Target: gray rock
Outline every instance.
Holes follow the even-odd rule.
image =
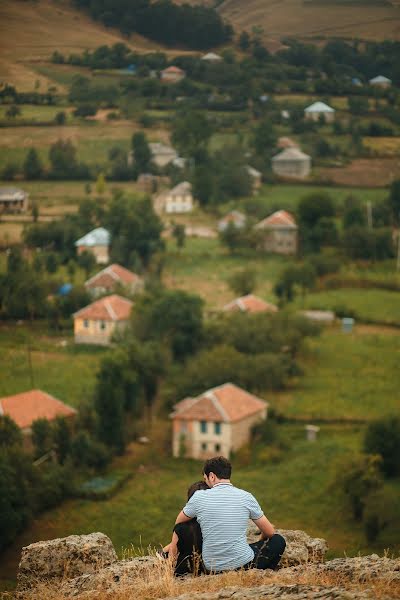
[[[393,582],[400,583],[400,558],[394,559],[383,557],[374,554],[368,556],[349,558],[340,558],[334,559],[323,564],[316,564],[308,565],[307,570],[308,573],[318,575],[325,573],[330,574],[335,574],[350,581],[357,582],[367,582],[376,579],[383,579],[389,583]],[[293,567],[284,570],[289,574],[294,576],[301,572],[301,567]]]
[[[57,539],[37,542],[23,548],[17,578],[17,590],[20,592],[35,586],[40,582],[57,579],[73,578],[84,574],[93,573],[106,566],[117,561],[117,556],[111,541],[104,533],[93,533],[88,535],[74,535]]]
[[[326,541],[321,538],[312,538],[302,530],[279,530],[278,528],[277,533],[281,534],[285,539],[287,545],[280,563],[280,567],[285,567],[302,564],[310,562],[323,562],[326,553],[328,549]],[[247,536],[248,542],[252,543],[259,540],[259,530],[252,521],[249,521]]]
[[[226,588],[216,592],[196,593],[195,600],[293,600],[372,600],[373,596],[364,590],[361,592],[350,592],[338,587],[329,587],[300,584],[285,585],[275,584],[270,584],[249,588],[243,588],[238,586]],[[193,593],[188,593],[172,598],[167,600],[193,600]]]

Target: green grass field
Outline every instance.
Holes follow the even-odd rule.
[[[400,326],[400,293],[396,292],[377,289],[338,289],[308,294],[303,302],[299,300],[297,305],[306,308],[333,310],[339,307],[347,309],[354,314],[360,321]]]
[[[353,334],[344,334],[338,329],[327,329],[320,337],[308,342],[308,350],[300,362],[305,374],[296,383],[295,389],[280,393],[269,393],[267,397],[273,407],[287,416],[308,419],[370,420],[385,415],[398,414],[400,410],[400,399],[398,393],[398,358],[400,350],[400,332],[370,329],[359,325]]]
[[[38,388],[51,394],[70,405],[77,407],[88,400],[92,399],[95,382],[95,375],[104,350],[100,348],[75,347],[71,331],[64,332],[63,336],[55,336],[47,333],[46,324],[38,323],[33,326],[10,324],[1,324],[0,331],[0,346],[1,350],[0,373],[0,397],[25,391],[32,388]],[[67,341],[67,347],[59,346],[62,339]],[[33,380],[32,381],[29,363],[31,359]]]

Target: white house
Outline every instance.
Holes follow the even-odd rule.
[[[29,194],[21,189],[13,187],[0,187],[0,213],[7,212],[13,213],[26,211],[28,207],[28,200]]]
[[[175,160],[178,156],[178,155],[174,148],[168,145],[158,142],[153,143],[149,143],[149,148],[151,152],[152,156],[152,161],[159,167],[164,167]]]
[[[174,406],[174,411],[170,416],[173,422],[173,456],[178,457],[184,456],[198,459],[202,459],[217,455],[230,456],[231,452],[237,450],[250,441],[252,426],[267,418],[268,403],[232,383],[226,383],[208,390],[194,398],[186,398]]]
[[[284,150],[272,158],[272,168],[273,172],[281,177],[304,179],[310,174],[311,168],[311,157],[303,152],[299,149],[294,147],[291,147]]]
[[[246,215],[237,210],[233,210],[228,213],[221,219],[219,220],[217,228],[219,232],[223,232],[230,226],[237,228],[235,229],[240,229],[244,227],[246,223]]]
[[[209,62],[220,62],[223,60],[221,56],[215,53],[211,52],[208,53],[202,56],[201,60],[203,60]]]
[[[305,118],[308,120],[318,121],[322,115],[326,122],[332,122],[335,117],[335,110],[324,102],[318,101],[305,108],[304,112],[305,114]]]
[[[192,187],[190,183],[186,181],[180,183],[170,190],[166,191],[155,200],[155,204],[164,212],[168,214],[182,214],[191,212],[193,210],[194,202],[192,192]]]

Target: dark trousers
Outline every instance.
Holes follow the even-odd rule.
[[[255,555],[252,561],[242,567],[245,569],[257,568],[258,569],[275,569],[277,566],[281,558],[286,546],[286,541],[280,534],[275,534],[268,540],[263,540],[250,544],[250,546],[253,550]]]

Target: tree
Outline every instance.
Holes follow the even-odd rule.
[[[21,111],[20,107],[14,104],[7,109],[6,113],[5,113],[7,117],[14,118],[17,116],[21,115]]]
[[[32,203],[31,209],[32,219],[33,223],[37,223],[37,222],[39,218],[39,206],[37,202],[35,201],[33,202]]]
[[[58,460],[60,464],[64,464],[67,457],[70,452],[71,446],[71,435],[68,424],[65,418],[57,417],[53,424],[53,430],[52,432],[54,445]]]
[[[102,443],[95,439],[86,431],[80,430],[73,439],[71,445],[71,454],[74,465],[81,467],[83,466],[98,470],[104,468],[110,460],[111,456],[107,447]]]
[[[213,132],[212,126],[208,118],[203,113],[192,111],[178,111],[174,120],[172,128],[172,141],[180,153],[186,157],[196,160],[202,160],[207,151],[209,140]]]
[[[262,120],[253,131],[252,145],[254,149],[256,156],[262,157],[264,160],[268,160],[275,150],[277,138],[272,122],[268,117]]]
[[[101,196],[104,194],[106,185],[105,180],[104,174],[103,173],[99,173],[99,174],[96,181],[95,187],[97,194],[99,194]]]
[[[84,251],[78,255],[77,260],[78,265],[85,271],[86,278],[87,278],[96,265],[96,260],[92,252],[86,250]]]
[[[286,268],[282,273],[274,288],[275,293],[281,301],[283,303],[292,301],[296,295],[298,287],[301,290],[303,298],[308,290],[310,290],[314,287],[316,278],[316,272],[314,266],[309,263],[305,263],[302,265],[293,265]]]
[[[299,202],[298,213],[304,251],[318,252],[322,246],[333,245],[337,242],[338,235],[336,225],[334,221],[335,212],[333,200],[329,194],[322,192],[315,192],[302,197]]]
[[[23,171],[25,179],[29,180],[33,180],[40,179],[43,173],[43,166],[36,149],[32,147],[28,152],[23,165]]]
[[[244,51],[248,50],[250,46],[250,36],[247,31],[242,31],[239,37],[239,47]]]
[[[173,226],[172,234],[176,241],[177,248],[180,249],[185,246],[186,237],[186,233],[185,226],[182,224],[178,223]]]
[[[21,432],[19,428],[13,420],[7,415],[0,415],[0,448],[8,448],[15,445],[19,447],[22,443],[22,436]]]
[[[89,174],[88,168],[85,165],[78,163],[76,155],[76,149],[70,140],[58,140],[49,148],[49,159],[51,166],[49,175],[55,179],[68,179],[72,178],[83,179],[88,178]]]
[[[52,447],[52,434],[50,422],[44,418],[39,418],[32,423],[32,441],[34,448],[34,453],[36,458],[40,457],[47,453]]]
[[[377,455],[362,455],[355,456],[338,465],[338,473],[335,480],[335,484],[340,486],[348,500],[354,519],[361,521],[369,495],[382,487],[382,479],[380,475],[380,470],[381,458]]]
[[[389,195],[387,201],[391,211],[394,223],[398,225],[400,224],[400,179],[396,179],[391,183]]]
[[[64,111],[60,111],[56,113],[54,120],[56,124],[57,125],[61,126],[65,124],[66,122],[66,114]]]
[[[359,199],[351,195],[346,197],[344,205],[343,222],[343,227],[347,229],[354,226],[366,226],[366,215],[365,210],[362,205]]]
[[[145,173],[149,171],[152,155],[147,140],[147,138],[144,132],[135,132],[132,137],[132,149],[135,163],[138,173]]]
[[[241,296],[249,294],[254,291],[257,281],[257,275],[254,269],[246,268],[235,272],[236,273],[232,274],[228,281],[230,287],[235,294]]]
[[[379,454],[382,458],[381,468],[384,474],[389,477],[394,477],[400,475],[400,418],[396,416],[390,416],[370,423],[367,429],[364,440],[364,446],[367,453]]]

